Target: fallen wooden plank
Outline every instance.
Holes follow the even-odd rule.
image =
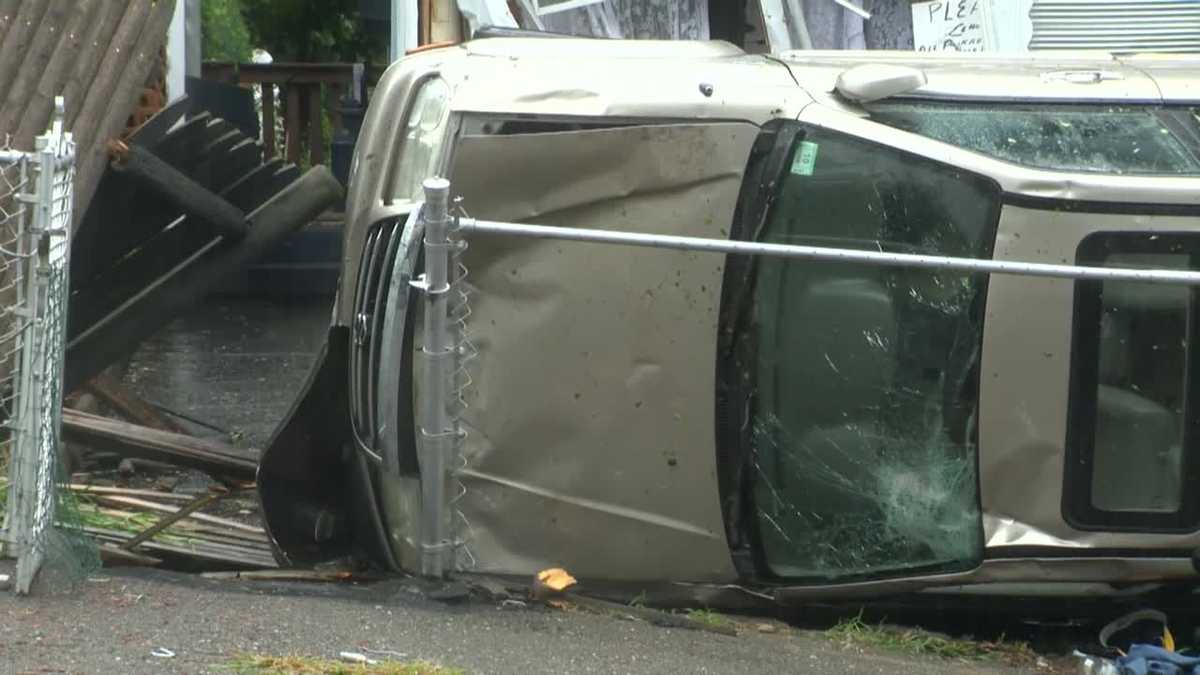
[[[121,548],[131,551],[135,550],[138,545],[148,540],[180,520],[194,514],[200,509],[213,503],[226,496],[229,493],[218,493],[214,492],[200,496],[159,519],[155,524],[147,528],[122,544]]]
[[[225,527],[194,521],[186,518],[170,524],[170,533],[182,536],[191,536],[269,551],[274,550],[270,541],[264,532],[254,533],[230,529]],[[114,518],[131,521],[138,516],[150,516],[143,511],[132,511],[97,504],[95,508],[97,513]]]
[[[195,532],[207,537],[227,539],[231,542],[238,542],[252,546],[258,546],[270,549],[272,544],[265,533],[255,534],[192,521],[183,521],[176,526],[188,532]]]
[[[186,434],[186,430],[174,420],[146,402],[120,381],[107,372],[103,372],[88,383],[87,389],[121,414],[134,422],[151,428],[174,433]]]
[[[171,533],[177,533],[185,537],[199,536],[205,541],[257,551],[269,556],[274,556],[274,550],[268,541],[253,541],[230,536],[225,534],[215,534],[188,527],[168,530]]]
[[[102,563],[106,565],[114,564],[140,566],[156,566],[162,563],[160,559],[150,556],[129,551],[109,543],[101,543],[98,548]]]
[[[170,537],[191,542],[200,542],[222,546],[231,550],[261,553],[268,556],[274,556],[274,549],[267,540],[251,541],[223,534],[211,534],[178,522],[163,531],[155,533],[152,538],[162,541],[170,541],[159,537]],[[98,513],[120,519],[133,515],[134,513],[104,508],[99,508]],[[132,538],[136,531],[122,527],[113,531]],[[102,523],[90,523],[90,527],[102,527]]]
[[[215,476],[247,481],[254,480],[257,469],[257,461],[248,457],[246,453],[224,443],[168,432],[97,416],[65,407],[62,414],[63,434],[66,440],[102,450],[142,459],[163,461],[200,470]]]
[[[178,511],[179,507],[157,503],[133,497],[127,497],[111,495],[97,495],[96,500],[101,503],[116,504],[127,506],[133,506],[162,513],[173,514]],[[228,528],[258,535],[266,536],[265,530],[260,527],[245,524],[228,519],[201,513],[188,514],[188,518]]]
[[[245,237],[248,231],[246,216],[242,211],[143,147],[131,147],[119,141],[109,141],[110,154],[116,159],[112,165],[114,170],[127,173],[136,180],[163,197],[182,212],[208,228],[212,234],[236,241]],[[232,141],[243,139],[242,134],[236,130],[229,133],[224,152],[232,147]]]
[[[101,486],[81,484],[70,484],[66,486],[72,491],[81,494],[94,494],[113,495],[183,502],[191,501],[193,497],[189,495],[151,490],[131,489],[112,486]]]
[[[279,566],[272,556],[266,556],[254,551],[239,550],[232,547],[216,545],[205,542],[178,544],[153,540],[143,544],[148,551],[155,551],[187,556],[210,561],[235,564],[253,568],[275,568]],[[127,533],[101,528],[86,526],[82,529],[85,533],[112,543],[119,544],[131,537]]]
[[[274,570],[256,571],[211,572],[201,573],[202,577],[211,579],[228,580],[290,581],[329,582],[343,582],[361,579],[360,575],[343,570],[275,569]]]

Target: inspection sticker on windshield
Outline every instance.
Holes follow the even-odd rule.
[[[790,171],[793,175],[810,176],[813,174],[817,157],[818,149],[818,144],[811,142],[803,141],[795,154]]]

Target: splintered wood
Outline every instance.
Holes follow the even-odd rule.
[[[107,564],[126,565],[159,565],[166,558],[190,558],[210,565],[219,564],[235,569],[272,569],[278,567],[269,538],[262,528],[198,511],[224,497],[229,493],[212,493],[188,499],[187,503],[179,505],[179,494],[105,486],[73,485],[66,486],[78,497],[83,532],[99,541],[101,557]]]

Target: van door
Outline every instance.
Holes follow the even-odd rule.
[[[960,272],[762,258],[729,261],[723,296],[719,404],[722,408],[722,446],[737,448],[724,468],[741,496],[726,514],[739,523],[743,548],[752,552],[756,576],[793,584],[828,584],[967,571],[982,561],[983,541],[977,468],[979,368],[988,277]],[[748,172],[734,237],[745,240],[990,259],[999,213],[999,186],[987,177],[864,138],[787,120],[767,125]]]
[[[1115,282],[1048,280],[1032,285],[1026,278],[993,278],[988,300],[990,312],[1023,319],[989,324],[985,335],[983,372],[988,385],[982,405],[981,429],[984,439],[981,472],[989,557],[1006,558],[1034,555],[1100,556],[1120,550],[1185,556],[1200,543],[1200,458],[1197,454],[1200,390],[1194,345],[1200,321],[1195,288],[1185,286]],[[1169,204],[1107,204],[1028,199],[1005,204],[996,251],[997,259],[1067,261],[1082,265],[1200,270],[1200,208]]]
[[[727,291],[748,298],[742,307],[727,295],[726,341],[727,435],[735,438],[740,500],[727,516],[739,525],[758,574],[788,583],[794,597],[849,590],[883,592],[934,584],[1000,581],[1115,581],[1195,577],[1188,556],[1200,546],[1200,465],[1194,343],[1197,328],[1195,291],[1172,286],[970,275],[750,260]],[[867,117],[813,104],[805,109],[793,137],[762,154],[776,157],[777,172],[747,180],[739,237],[1057,264],[1195,269],[1200,261],[1200,153],[1194,108],[897,101],[870,104]]]

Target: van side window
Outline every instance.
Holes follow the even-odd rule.
[[[975,426],[986,276],[945,271],[761,258],[753,261],[751,307],[738,338],[747,347],[743,374],[753,384],[749,412],[753,512],[762,565],[771,577],[820,583],[911,573],[918,570],[955,571],[976,567],[982,555]],[[988,180],[957,168],[814,127],[799,139],[761,231],[749,237],[760,241],[979,258],[990,258],[998,215],[998,187]]]
[[[1182,489],[1197,468],[1190,449],[1195,443],[1197,375],[1190,347],[1197,330],[1196,290],[1189,286],[1124,282],[1079,282],[1076,287],[1071,407],[1068,427],[1065,516],[1072,524],[1085,529],[1188,530],[1200,524],[1200,502]],[[1077,255],[1079,264],[1141,268],[1196,269],[1200,253],[1200,240],[1193,236],[1134,233],[1098,233],[1082,241]]]

